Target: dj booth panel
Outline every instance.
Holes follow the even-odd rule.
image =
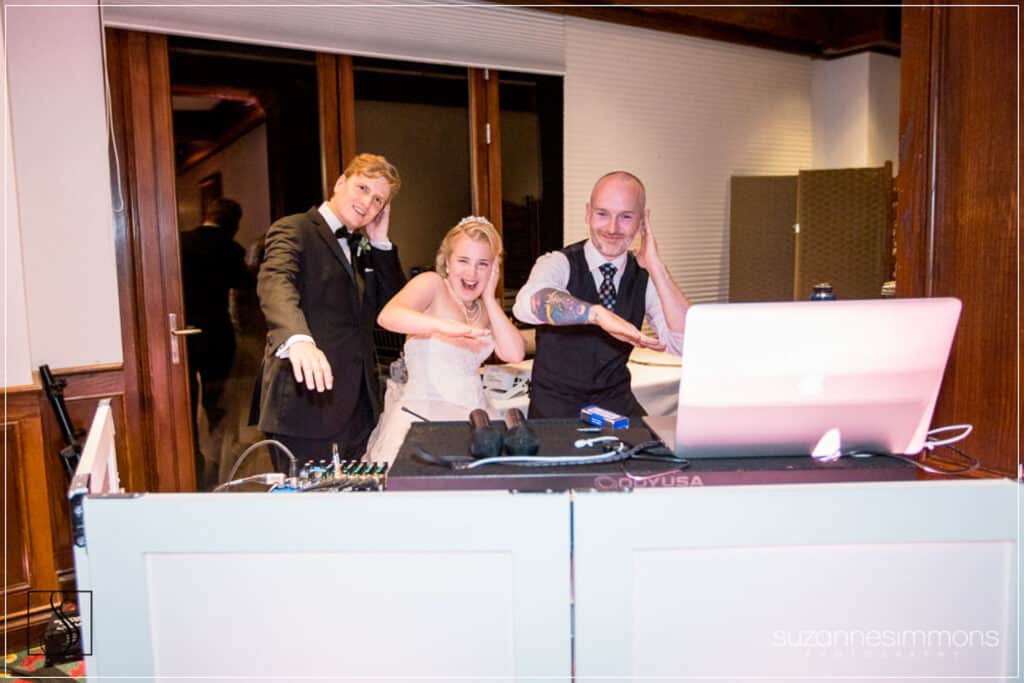
[[[940,676],[973,680],[983,677],[1009,678],[1019,674],[1020,532],[1019,485],[1010,481],[977,481],[796,485],[637,490],[630,494],[578,493],[574,501],[576,676],[606,676],[627,679],[692,677],[797,679]]]
[[[350,679],[422,677],[475,679],[544,676],[570,680],[570,502],[568,496],[522,496],[505,492],[443,493],[366,493],[346,494],[164,494],[133,497],[88,497],[84,500],[87,546],[76,553],[80,588],[92,590],[92,612],[85,639],[94,654],[86,660],[89,676],[126,676],[151,678],[231,676],[244,679],[285,680],[307,677]]]
[[[606,679],[771,677],[776,680],[932,676],[969,680],[1019,677],[1021,531],[1020,484],[987,480],[718,485],[608,491],[515,494],[504,491],[241,493],[110,495],[116,481],[101,474],[113,455],[113,438],[100,448],[86,447],[72,489],[72,515],[83,523],[85,545],[75,547],[77,587],[92,597],[80,600],[89,678],[292,680],[307,678],[362,680]]]

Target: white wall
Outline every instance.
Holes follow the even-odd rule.
[[[584,207],[595,179],[614,169],[628,169],[645,181],[652,224],[664,261],[683,290],[696,301],[726,300],[728,280],[728,192],[730,176],[737,174],[792,174],[812,164],[811,62],[809,58],[648,30],[572,18],[566,25],[565,132],[565,242],[585,237]]]
[[[814,169],[880,166],[892,160],[896,172],[898,165],[898,114],[899,58],[871,53],[862,53],[848,57],[825,61],[814,61],[812,87],[814,119]]]
[[[867,134],[866,120],[868,93],[868,62],[866,53],[841,59],[815,61],[813,67],[812,87],[814,114],[814,136],[817,143],[814,148],[813,168],[823,169],[830,168],[858,167],[864,165]]]
[[[17,195],[11,147],[9,108],[7,93],[6,64],[3,35],[0,33],[0,125],[3,138],[3,162],[4,222],[2,256],[3,270],[3,289],[0,298],[0,315],[3,321],[3,329],[0,333],[0,357],[3,363],[3,377],[0,382],[4,386],[16,386],[30,384],[32,380],[32,369],[25,297],[20,225],[17,203]]]
[[[189,230],[201,224],[202,212],[199,182],[208,175],[220,171],[222,180],[222,195],[240,203],[243,213],[236,241],[247,248],[265,233],[271,222],[269,170],[267,159],[266,125],[261,125],[243,136],[221,151],[207,158],[176,179],[176,193],[178,201],[178,230]]]
[[[899,73],[900,63],[898,58],[869,52],[869,99],[868,103],[869,113],[867,166],[881,166],[887,161],[892,161],[894,175],[899,170]]]
[[[121,362],[122,356],[112,214],[99,20],[96,6],[56,7],[39,6],[7,7],[5,29],[11,118],[13,165],[15,170],[20,234],[31,368],[45,363],[55,368]]]

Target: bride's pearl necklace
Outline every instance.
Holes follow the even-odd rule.
[[[466,321],[470,326],[474,326],[479,320],[481,315],[482,309],[481,303],[479,298],[475,299],[470,303],[465,302],[457,296],[451,283],[446,277],[445,282],[452,297],[458,305],[463,314]]]

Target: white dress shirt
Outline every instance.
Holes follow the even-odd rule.
[[[525,285],[518,291],[513,309],[514,316],[524,323],[536,325],[548,322],[534,315],[531,306],[531,299],[536,292],[548,288],[567,291],[571,270],[568,258],[560,250],[542,255],[535,264]],[[666,351],[681,356],[683,333],[671,332],[665,320],[660,299],[653,281],[648,278],[645,296],[645,318],[660,340],[666,343]],[[606,263],[610,263],[617,268],[612,281],[617,293],[627,260],[626,252],[610,262],[588,240],[584,243],[583,251],[588,268],[598,291],[604,278],[599,268]]]

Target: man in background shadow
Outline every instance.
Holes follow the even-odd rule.
[[[235,333],[229,310],[229,290],[255,287],[255,277],[246,265],[244,248],[233,239],[239,228],[242,211],[240,205],[231,199],[219,198],[207,205],[201,226],[181,234],[181,256],[186,324],[203,331],[187,338],[190,390],[196,464],[197,489],[212,483],[214,463],[208,461],[199,448],[199,431],[197,418],[200,384],[204,411],[211,431],[217,426],[227,410],[221,403],[226,381],[231,371],[236,349]]]

